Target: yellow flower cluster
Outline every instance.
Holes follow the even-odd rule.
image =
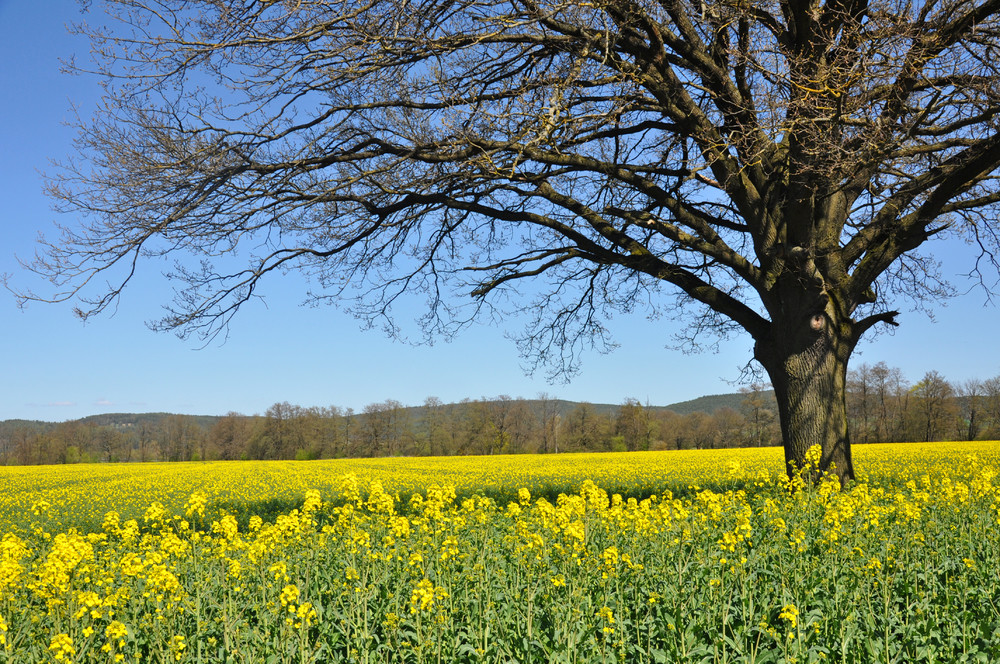
[[[794,604],[786,604],[779,614],[779,619],[786,620],[790,628],[795,628],[798,623],[799,612]]]
[[[59,633],[52,637],[48,650],[57,661],[71,660],[76,652],[72,638],[67,633]]]
[[[436,604],[448,597],[448,593],[442,587],[436,587],[429,579],[422,579],[417,583],[412,592],[410,598],[410,612],[414,614],[431,611]]]
[[[989,601],[972,606],[964,597],[1000,597],[1000,562],[998,454],[989,444],[860,447],[854,456],[866,475],[845,491],[829,480],[788,482],[775,449],[689,453],[570,455],[557,458],[432,459],[179,465],[172,480],[156,465],[117,468],[129,481],[110,480],[105,468],[0,469],[12,482],[0,539],[0,645],[24,662],[222,661],[239,651],[258,661],[373,661],[390,651],[404,661],[562,661],[687,661],[718,649],[719,659],[775,661],[883,661],[888,647],[897,661],[976,659],[1000,660],[1000,639],[986,629],[1000,620]],[[60,498],[54,486],[72,479],[111,508],[97,515],[80,497]],[[960,609],[954,623],[969,633],[942,637],[942,625]],[[94,487],[106,480],[110,497]]]

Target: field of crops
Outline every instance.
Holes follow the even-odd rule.
[[[0,468],[0,662],[857,662],[988,662],[1000,660],[1000,443],[939,443],[857,447],[854,458],[863,480],[846,492],[826,483],[790,491],[778,449],[544,456]]]

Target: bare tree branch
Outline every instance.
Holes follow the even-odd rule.
[[[1000,0],[764,0],[760,2],[653,0],[478,0],[254,1],[105,0],[109,24],[79,27],[90,38],[106,98],[91,120],[81,120],[77,154],[50,176],[50,194],[72,221],[27,264],[54,284],[50,293],[19,292],[20,300],[76,300],[84,318],[109,308],[148,258],[192,255],[172,273],[182,284],[173,310],[156,327],[210,336],[219,332],[274,271],[300,270],[320,286],[309,298],[347,303],[355,314],[395,329],[391,307],[400,297],[425,296],[427,333],[449,333],[479,315],[534,314],[521,348],[571,373],[579,350],[589,343],[608,347],[604,318],[642,304],[657,312],[663,292],[683,298],[698,331],[746,329],[779,397],[787,449],[794,459],[810,435],[824,438],[825,463],[850,464],[842,413],[821,411],[812,389],[841,400],[846,363],[860,336],[878,324],[896,324],[893,297],[925,303],[953,292],[921,247],[936,237],[964,235],[982,248],[971,273],[985,289],[997,284],[980,270],[996,264],[1000,158]]]

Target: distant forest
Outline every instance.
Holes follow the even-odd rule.
[[[703,449],[778,445],[780,439],[774,395],[766,384],[754,384],[734,394],[712,396],[659,408],[630,398],[618,405],[567,402],[543,394],[532,400],[504,395],[446,404],[431,396],[420,407],[407,407],[393,400],[370,404],[360,412],[337,407],[319,408],[276,403],[262,415],[199,416],[163,413],[98,415],[62,423],[11,420],[0,422],[0,465],[253,459],[307,459],[353,457]],[[934,370],[914,384],[907,383],[899,369],[880,364],[863,365],[849,373],[849,408],[853,443],[991,439],[1000,439],[1000,377],[952,384]]]

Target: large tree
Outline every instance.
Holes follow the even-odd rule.
[[[111,306],[147,255],[188,253],[204,258],[196,269],[184,260],[172,275],[182,281],[175,306],[159,328],[216,334],[274,270],[302,270],[319,284],[311,299],[352,302],[359,316],[389,320],[392,303],[403,294],[426,294],[428,334],[450,334],[474,317],[522,309],[534,315],[522,338],[522,351],[560,371],[573,369],[581,348],[605,343],[607,316],[638,306],[690,315],[691,334],[745,330],[776,392],[787,460],[801,462],[810,445],[822,443],[822,467],[853,477],[845,402],[846,365],[861,336],[880,324],[896,324],[896,299],[937,297],[948,290],[921,246],[935,236],[963,234],[977,242],[989,264],[997,227],[1000,89],[998,0],[364,0],[107,0],[107,19],[82,28],[92,39],[95,71],[106,81],[104,104],[80,125],[79,155],[54,175],[51,192],[71,218],[60,237],[46,243],[34,268],[55,282],[54,291],[25,297],[78,300],[83,317]]]

